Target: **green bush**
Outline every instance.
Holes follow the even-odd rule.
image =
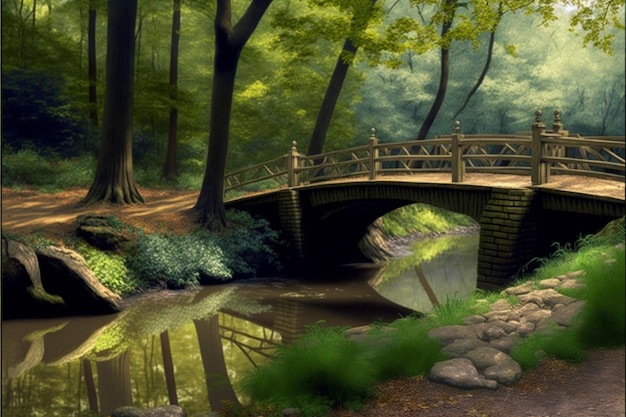
[[[273,361],[269,364],[258,368],[245,376],[242,383],[243,392],[262,404],[273,404],[279,409],[283,407],[298,407],[304,416],[325,414],[334,406],[342,405],[356,407],[362,399],[371,395],[374,381],[374,374],[361,345],[345,337],[343,328],[325,328],[319,325],[308,327],[307,333],[291,345],[281,347]]]
[[[138,289],[139,283],[135,280],[133,275],[126,266],[124,258],[120,255],[106,253],[86,244],[80,244],[74,249],[85,258],[87,266],[104,286],[122,296],[131,294]]]
[[[227,210],[228,228],[222,233],[218,234],[217,243],[222,250],[225,258],[225,263],[232,272],[234,277],[262,276],[268,274],[274,274],[282,269],[282,267],[275,250],[281,244],[278,233],[271,229],[269,222],[265,219],[253,217],[247,212],[235,210]]]
[[[72,187],[84,187],[89,185],[93,179],[95,168],[95,159],[88,157],[84,157],[80,159],[65,159],[44,157],[32,149],[24,149],[14,153],[3,152],[2,161],[2,185],[6,187],[21,187],[28,186],[37,188],[44,192],[53,192]]]
[[[182,288],[199,284],[201,276],[224,280],[232,277],[232,271],[226,266],[224,254],[218,245],[207,236],[201,237],[194,235],[182,235],[140,234],[137,243],[136,252],[128,261],[129,266],[140,280],[148,287],[165,284],[170,288]]]
[[[580,315],[581,322],[579,333],[583,346],[591,348],[621,346],[626,342],[625,331],[626,324],[625,297],[626,290],[625,283],[625,252],[623,246],[612,251],[603,251],[602,258],[598,259],[587,257],[586,262],[582,266],[586,273],[584,277],[585,289],[583,297],[586,303]]]
[[[382,329],[373,331],[371,335],[373,346],[370,366],[374,371],[378,381],[394,378],[427,374],[436,362],[447,359],[446,355],[441,351],[441,346],[439,342],[429,338],[427,334],[429,327],[425,326],[423,321],[408,318],[394,321],[391,326],[392,334]]]

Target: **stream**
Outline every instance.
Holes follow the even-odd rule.
[[[2,321],[2,415],[15,417],[54,416],[108,416],[117,406],[128,405],[145,408],[178,403],[192,417],[219,409],[225,401],[245,401],[236,388],[247,371],[267,361],[279,345],[289,344],[313,325],[351,327],[392,321],[415,312],[426,313],[449,298],[464,298],[476,288],[478,233],[423,239],[404,249],[403,255],[383,265],[360,264],[346,265],[318,276],[253,279],[178,291],[158,291],[126,299],[122,313],[104,316]]]

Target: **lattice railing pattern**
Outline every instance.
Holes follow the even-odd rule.
[[[228,174],[225,179],[225,190],[258,191],[305,184],[313,182],[344,179],[354,177],[368,177],[372,180],[382,175],[407,175],[422,172],[451,172],[453,182],[463,182],[465,172],[478,172],[524,174],[530,173],[533,185],[543,184],[548,180],[550,173],[584,175],[623,180],[625,176],[625,140],[624,136],[590,137],[571,136],[564,130],[558,109],[554,114],[553,130],[547,130],[541,120],[542,112],[538,111],[531,131],[510,135],[461,135],[459,121],[455,125],[455,133],[427,140],[386,143],[380,143],[372,131],[367,145],[310,156],[298,153],[295,141],[287,155]]]

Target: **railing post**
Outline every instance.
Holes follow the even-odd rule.
[[[532,126],[531,165],[531,181],[532,185],[540,185],[547,182],[547,177],[548,165],[542,162],[543,152],[544,146],[542,142],[542,136],[545,132],[545,125],[542,121],[542,111],[538,109],[535,113],[536,117],[535,122]]]
[[[371,128],[371,133],[369,139],[369,164],[370,168],[369,175],[369,180],[375,180],[377,173],[380,168],[380,164],[377,160],[379,156],[379,151],[376,145],[378,144],[378,140],[375,136],[375,128]]]
[[[299,174],[297,170],[299,162],[299,154],[296,147],[297,143],[293,141],[287,157],[287,169],[288,183],[288,187],[294,187],[299,185]]]
[[[454,132],[451,136],[451,160],[452,182],[463,182],[465,173],[465,164],[463,160],[463,147],[462,142],[463,136],[460,132],[460,122],[456,120],[455,125]]]

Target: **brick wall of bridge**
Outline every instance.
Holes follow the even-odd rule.
[[[526,189],[499,189],[494,191],[480,218],[480,235],[478,257],[478,271],[477,284],[479,288],[489,289],[495,287],[500,287],[527,262],[536,254],[540,237],[538,214],[537,194],[534,190]]]

